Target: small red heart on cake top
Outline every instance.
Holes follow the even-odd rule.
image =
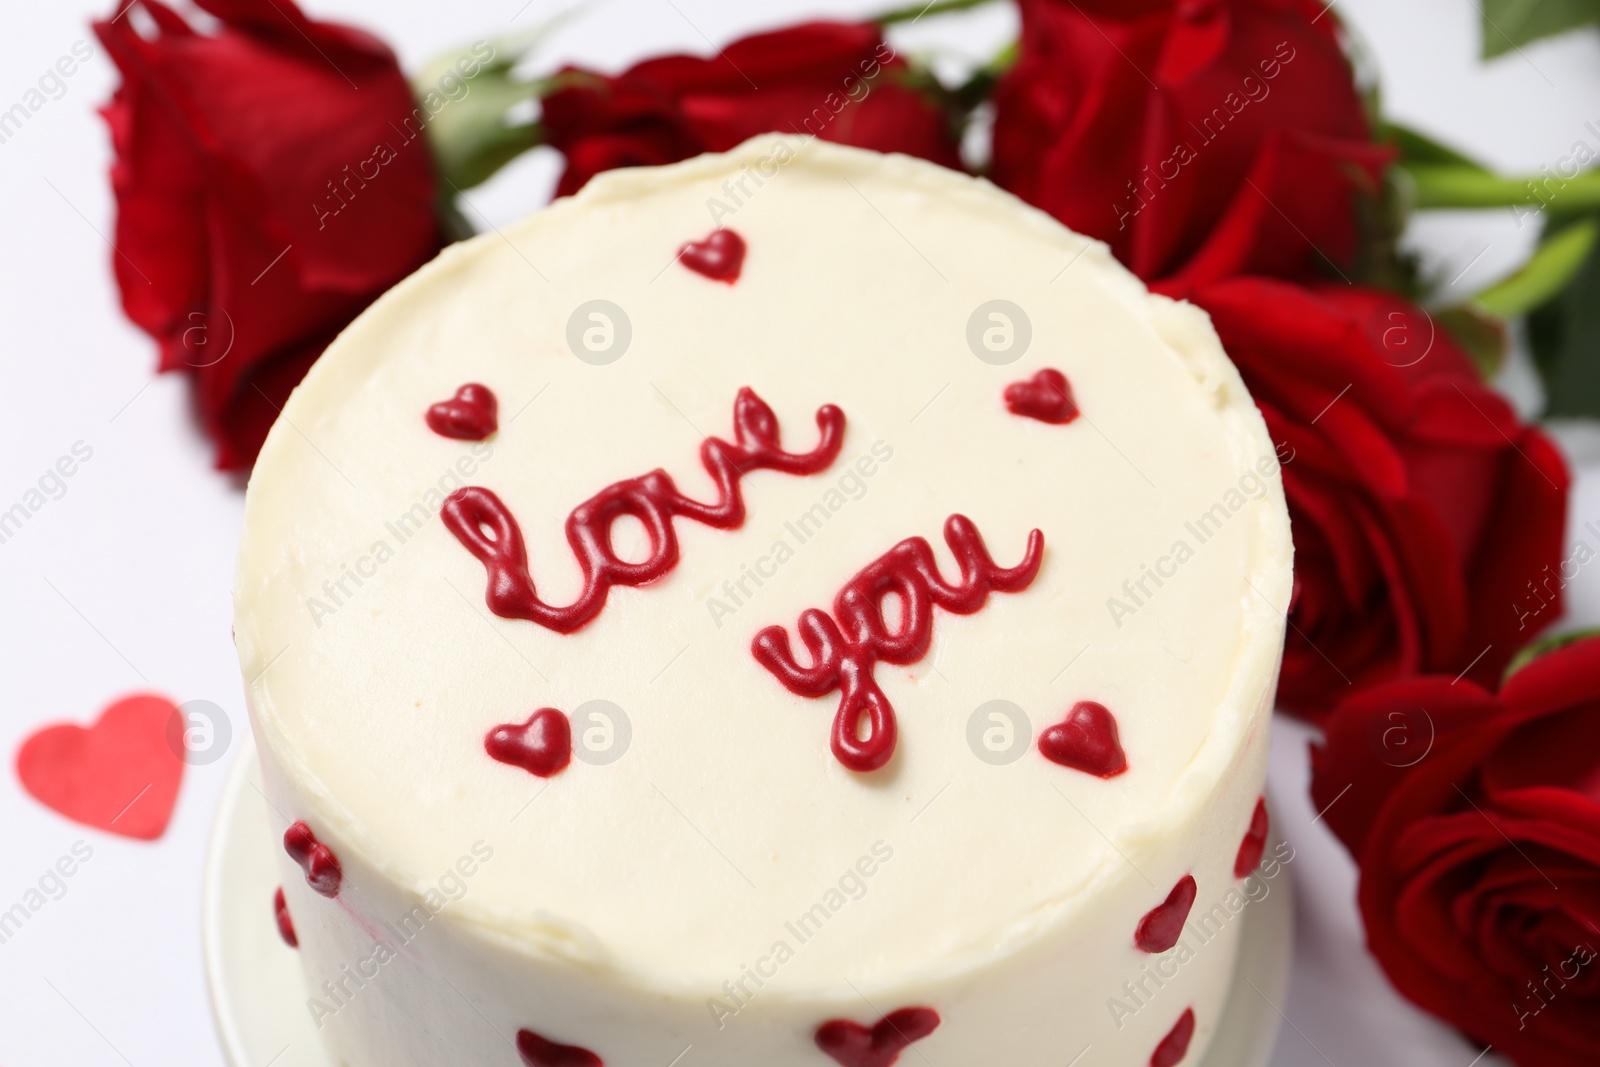
[[[1164,902],[1153,909],[1142,918],[1136,930],[1135,942],[1140,949],[1148,953],[1157,954],[1167,951],[1177,944],[1197,895],[1197,885],[1192,875],[1185,875],[1175,886]]]
[[[274,913],[278,930],[282,939],[290,948],[298,948],[298,939],[287,907],[284,889],[280,886],[274,893]]]
[[[320,894],[330,898],[336,897],[342,881],[342,868],[332,850],[320,842],[306,823],[297,820],[286,832],[283,839],[285,850],[305,871],[307,883]]]
[[[1011,384],[1005,389],[1004,398],[1008,409],[1014,414],[1052,424],[1067,424],[1079,416],[1067,378],[1058,370],[1047,368],[1036,373],[1032,378]]]
[[[869,1029],[853,1021],[839,1019],[828,1021],[818,1028],[815,1037],[816,1045],[843,1067],[889,1067],[898,1061],[901,1050],[933,1033],[941,1021],[938,1013],[928,1008],[910,1007],[891,1012]]]
[[[682,246],[679,253],[679,260],[690,269],[711,279],[724,282],[731,285],[739,279],[746,252],[746,244],[742,237],[731,229],[718,228],[702,241],[691,241]]]
[[[1269,817],[1263,796],[1258,801],[1253,813],[1250,825],[1237,853],[1234,871],[1236,877],[1244,877],[1254,871],[1262,860],[1269,831]]]
[[[498,403],[494,394],[488,387],[475,383],[467,383],[458,388],[453,398],[433,404],[427,410],[425,420],[430,429],[442,436],[453,439],[477,441],[484,440],[496,431]]]
[[[1182,1061],[1188,1050],[1195,1030],[1195,1017],[1192,1008],[1185,1011],[1173,1028],[1157,1047],[1150,1061],[1151,1067],[1174,1067]]]
[[[497,761],[522,768],[539,777],[546,778],[557,774],[570,764],[572,753],[571,729],[569,719],[556,708],[544,708],[537,711],[524,724],[505,724],[494,727],[485,737],[485,747],[489,755]]]
[[[1052,762],[1104,778],[1116,777],[1128,769],[1126,755],[1120,744],[1118,728],[1114,716],[1104,705],[1093,701],[1082,701],[1074,705],[1063,722],[1049,727],[1040,735],[1038,743],[1041,753]]]
[[[109,705],[91,727],[58,723],[40,729],[24,741],[16,756],[16,769],[24,789],[46,806],[77,823],[139,840],[155,840],[164,833],[174,809],[184,770],[184,760],[168,741],[169,726],[180,713],[172,702],[160,696],[140,694],[125,697]]]
[[[603,1059],[584,1048],[556,1043],[534,1032],[525,1029],[518,1032],[516,1043],[519,1054],[527,1067],[603,1067]]]

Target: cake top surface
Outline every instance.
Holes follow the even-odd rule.
[[[273,428],[250,483],[236,592],[236,637],[258,736],[313,800],[305,818],[420,895],[481,841],[494,851],[451,910],[512,943],[662,985],[716,989],[810,916],[830,929],[784,965],[794,989],[870,983],[911,968],[960,968],[1013,948],[1040,926],[1086,914],[1107,871],[1141,856],[1210,792],[1258,721],[1279,648],[1290,577],[1288,531],[1272,443],[1202,312],[1146,293],[1103,249],[982,182],[911,159],[765,137],[722,156],[601,176],[576,197],[449,250],[375,304],[326,351]],[[547,777],[562,728],[570,723],[574,759]],[[475,442],[486,400],[474,382],[497,400],[496,430]]]

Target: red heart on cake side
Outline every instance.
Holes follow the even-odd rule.
[[[941,1020],[936,1012],[928,1008],[910,1007],[891,1012],[869,1029],[851,1020],[837,1019],[828,1021],[818,1028],[815,1037],[816,1045],[843,1067],[890,1067],[897,1062],[900,1052],[914,1042],[923,1039],[935,1031]]]
[[[1262,860],[1269,831],[1269,817],[1263,796],[1258,801],[1253,813],[1250,825],[1237,853],[1234,871],[1236,877],[1242,878],[1254,871]]]
[[[1165,952],[1177,944],[1197,895],[1197,883],[1191,875],[1185,875],[1174,887],[1164,902],[1146,914],[1141,920],[1136,930],[1135,944],[1143,951],[1153,954]]]
[[[1014,414],[1052,424],[1066,424],[1078,417],[1079,412],[1066,377],[1058,370],[1047,368],[1036,373],[1032,378],[1008,385],[1004,392],[1004,399],[1009,410]]]
[[[1194,1034],[1196,1021],[1192,1008],[1185,1011],[1173,1028],[1157,1047],[1150,1061],[1151,1067],[1174,1067],[1181,1062],[1187,1053]]]
[[[291,948],[298,948],[298,939],[287,907],[284,889],[280,886],[275,892],[273,901],[275,918],[278,930],[283,941]]]
[[[453,398],[433,404],[427,410],[425,420],[430,429],[444,437],[461,440],[482,441],[497,430],[498,403],[494,394],[488,387],[475,383],[468,383],[459,387]]]
[[[680,250],[679,257],[684,265],[708,278],[731,285],[739,279],[746,252],[746,244],[742,237],[731,229],[722,228],[714,231],[703,240],[687,242]]]
[[[1081,701],[1074,705],[1063,722],[1049,727],[1040,735],[1038,743],[1041,753],[1052,762],[1104,778],[1113,778],[1129,769],[1125,753],[1121,745],[1115,717],[1104,705],[1093,701]]]
[[[565,769],[570,763],[572,755],[571,727],[568,718],[556,708],[541,708],[523,724],[503,724],[495,727],[485,736],[485,749],[497,761],[522,768],[539,777],[548,778]]]
[[[285,832],[283,843],[286,851],[304,870],[307,883],[318,893],[330,898],[336,897],[342,882],[342,867],[333,851],[317,839],[314,833],[304,821],[297,821]]]
[[[603,1059],[584,1048],[556,1043],[532,1031],[524,1029],[518,1032],[516,1043],[517,1049],[526,1067],[603,1067]]]
[[[106,707],[92,727],[58,723],[42,728],[24,741],[16,756],[16,770],[24,788],[41,803],[71,820],[111,833],[142,840],[155,840],[164,833],[174,808],[183,776],[184,761],[168,742],[169,726],[181,712],[170,700],[150,693],[124,697]]]

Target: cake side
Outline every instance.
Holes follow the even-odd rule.
[[[451,977],[472,996],[438,1033],[484,1029],[472,1008],[602,1023],[610,1011],[636,1021],[609,1052],[622,1061],[660,1051],[664,1037],[710,1027],[719,1062],[766,1061],[793,1042],[815,1062],[816,1013],[895,998],[974,1006],[927,1037],[927,1048],[972,1049],[1005,1017],[1040,1041],[1104,1025],[1106,978],[1140,962],[1128,931],[1190,870],[1206,895],[1223,893],[1263,775],[1266,721],[1290,583],[1287,527],[1271,442],[1201,313],[1147,295],[1104,251],[984,184],[918,162],[764,138],[732,153],[648,172],[618,172],[517,226],[457,247],[388,295],[331,347],[274,428],[251,488],[239,583],[239,645],[271,797],[327,840],[351,875],[333,910],[289,883],[290,906],[331,973],[383,932],[375,917],[407,912],[467,857],[475,873],[369,995],[329,1024],[371,1062],[430,1062],[385,1042],[396,1020],[376,1006]],[[844,414],[836,459],[817,475],[758,470],[740,480],[747,516],[737,529],[676,520],[677,566],[647,585],[612,588],[599,614],[572,634],[494,615],[483,600],[485,569],[433,516],[463,484],[490,486],[520,520],[542,598],[566,605],[585,591],[561,522],[594,491],[665,466],[688,499],[716,500],[719,488],[695,452],[704,436],[733,441],[737,390],[748,385],[770,406],[789,453],[819,447],[818,409],[834,403]],[[874,673],[900,728],[893,757],[868,773],[845,767],[827,745],[832,703],[791,693],[749,651],[760,631],[795,625],[903,538],[923,537],[946,575],[958,573],[940,531],[953,513],[968,515],[1001,569],[1018,563],[1037,528],[1045,543],[1036,578],[966,614],[935,612],[924,657]],[[632,745],[616,763],[580,763],[545,781],[485,758],[484,731],[543,705],[572,711],[598,698],[625,710]],[[1050,762],[1031,741],[1082,698],[1115,710],[1130,768],[1106,781]],[[421,412],[467,380],[490,383],[506,423],[475,446],[428,434]],[[734,286],[684,268],[672,253],[709,229],[707,203],[738,198],[727,224],[751,249]],[[1026,308],[1033,340],[1012,363],[988,363],[968,342],[968,318],[998,290]],[[627,308],[632,346],[612,364],[574,359],[567,319],[593,298]],[[1026,710],[1028,743],[1019,761],[997,767],[968,743],[975,710],[999,699]],[[1083,418],[1062,426],[1006,411],[1004,390],[1059,367]],[[829,918],[767,980],[749,974],[820,900]],[[614,530],[618,558],[648,556],[649,541],[625,523]],[[1203,959],[1212,975],[1229,973],[1232,947],[1222,942]],[[761,185],[736,180],[788,152]],[[1039,997],[1075,1005],[1014,1014]],[[1197,1016],[1215,1019],[1195,978]],[[1151,1007],[1140,1030],[1170,1028]]]

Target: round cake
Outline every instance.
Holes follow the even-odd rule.
[[[308,973],[308,1008],[335,1062],[351,1067],[667,1067],[885,1067],[900,1062],[1058,1067],[1198,1064],[1221,1016],[1237,953],[1243,881],[1261,862],[1268,829],[1260,792],[1292,570],[1289,530],[1274,445],[1203,312],[1148,293],[1108,252],[985,182],[907,158],[771,136],[671,167],[616,171],[519,223],[455,246],[382,298],[328,348],[274,425],[249,486],[236,593],[236,636],[283,875],[276,915]]]

